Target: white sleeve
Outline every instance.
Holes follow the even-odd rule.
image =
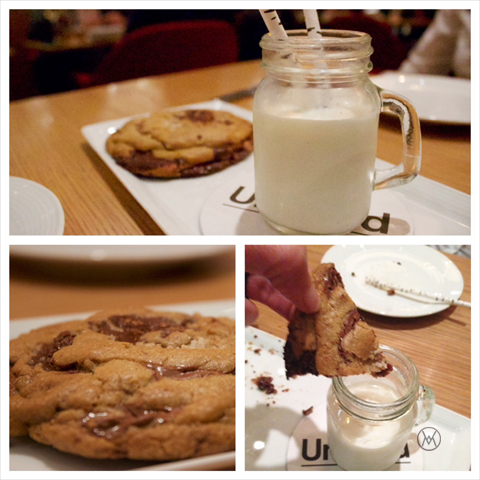
[[[406,73],[416,73],[446,75],[454,73],[460,76],[470,76],[470,11],[460,10],[439,10],[432,22],[418,42],[412,49],[407,58],[401,65],[399,70]]]

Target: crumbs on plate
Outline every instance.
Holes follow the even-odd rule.
[[[252,380],[257,386],[259,390],[263,391],[268,394],[276,394],[277,392],[273,383],[273,378],[269,376],[260,376],[253,379]]]

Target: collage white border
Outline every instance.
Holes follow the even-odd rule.
[[[262,237],[248,236],[228,239],[222,236],[198,237],[149,237],[115,236],[9,237],[8,184],[9,164],[8,60],[8,10],[23,8],[39,9],[48,8],[132,8],[132,2],[120,1],[10,1],[2,0],[0,18],[1,77],[0,88],[1,99],[0,178],[0,224],[1,228],[0,247],[0,281],[1,291],[0,304],[1,322],[0,371],[1,375],[0,458],[0,479],[57,479],[104,478],[110,474],[103,472],[8,472],[8,390],[6,386],[7,379],[9,324],[9,245],[64,244],[70,245],[81,244],[91,245],[166,244],[174,243],[184,245],[208,244],[215,245],[236,244],[236,279],[237,353],[237,374],[241,379],[244,372],[243,351],[243,326],[244,312],[242,299],[244,295],[244,245],[255,244],[359,244],[358,237],[322,237],[313,242],[311,237]],[[386,7],[391,8],[422,7],[428,9],[467,8],[472,10],[472,151],[472,234],[466,237],[404,237],[402,244],[472,244],[472,292],[480,291],[479,274],[479,195],[480,187],[479,164],[480,160],[479,149],[479,55],[479,13],[480,1],[426,1],[422,0],[388,1],[289,1],[206,1],[202,2],[178,0],[174,1],[135,1],[134,8],[194,9],[219,8],[253,9],[264,8],[287,9],[335,7],[349,9],[367,8],[372,9]],[[418,478],[430,478],[441,479],[480,478],[479,467],[479,346],[479,298],[474,292],[472,300],[472,468],[469,472],[457,472],[453,475],[449,472],[422,472]],[[118,479],[171,478],[240,479],[261,477],[266,479],[319,478],[318,473],[262,472],[258,475],[244,471],[244,434],[241,428],[237,428],[237,470],[233,472],[170,472],[166,475],[158,472],[112,472],[110,476]],[[387,476],[385,472],[369,472],[365,476],[360,472],[336,472],[327,478],[404,478],[399,471]],[[241,407],[244,403],[243,389],[237,388],[237,425],[243,425],[244,415]],[[372,236],[367,239],[362,238],[362,242],[374,245],[384,243],[383,238]],[[399,243],[393,237],[388,243]]]

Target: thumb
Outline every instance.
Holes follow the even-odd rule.
[[[313,286],[308,268],[307,255],[306,247],[303,246],[282,245],[278,246],[262,246],[250,247],[251,251],[246,252],[246,259],[247,265],[253,272],[264,276],[270,280],[272,286],[287,298],[300,310],[306,313],[313,313],[319,310],[320,306],[320,301],[318,293]]]

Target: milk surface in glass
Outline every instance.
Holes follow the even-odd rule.
[[[417,415],[417,409],[416,404],[403,415],[393,420],[373,421],[367,421],[348,414],[340,408],[338,402],[334,401],[329,403],[328,428],[328,441],[330,449],[335,460],[341,467],[347,470],[385,470],[394,464],[399,458],[406,444]],[[401,396],[393,386],[384,383],[366,382],[361,382],[349,387],[350,392],[361,399],[376,403],[392,403]],[[332,423],[331,416],[337,419]]]
[[[327,234],[332,232],[347,233],[362,223],[368,215],[373,187],[379,113],[331,104],[326,108],[273,111],[254,110],[256,203],[265,218],[276,225],[307,233]]]

